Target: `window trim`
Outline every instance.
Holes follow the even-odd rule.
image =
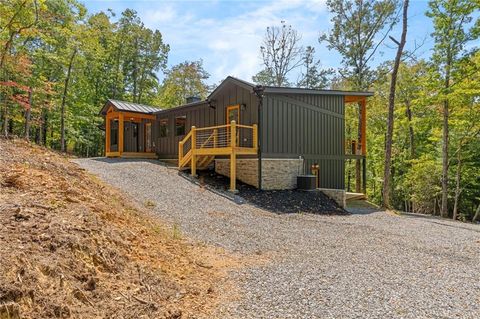
[[[229,114],[231,111],[236,109],[238,113],[238,122],[237,120],[236,124],[240,124],[241,117],[240,110],[240,104],[235,104],[237,105],[230,105],[226,107],[226,124],[230,124],[229,118]]]

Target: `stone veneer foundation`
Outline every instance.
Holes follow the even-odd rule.
[[[297,186],[297,175],[302,174],[303,170],[303,159],[262,159],[262,189],[267,190],[295,189]],[[237,179],[247,184],[258,187],[258,159],[237,159],[237,164],[236,169]],[[230,159],[215,159],[215,169],[216,173],[229,177],[230,173]]]
[[[322,191],[322,192],[337,203],[340,207],[345,208],[346,208],[346,194],[345,190],[339,189],[331,189],[319,188],[318,190]]]

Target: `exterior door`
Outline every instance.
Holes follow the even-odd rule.
[[[230,124],[233,119],[236,123],[236,124],[240,124],[240,106],[238,105],[227,106],[226,119],[226,124]]]
[[[235,121],[236,124],[240,124],[240,105],[231,105],[233,106],[228,106],[226,112],[226,124],[230,124],[232,122],[230,121]],[[236,146],[239,146],[240,136],[240,131],[237,127],[236,134]],[[231,141],[230,140],[230,130],[227,130],[227,140]]]
[[[151,122],[147,122],[146,124],[145,122],[145,151],[148,152],[152,152],[152,124]]]
[[[124,127],[124,151],[127,152],[138,152],[138,123],[133,122],[129,121],[125,121]]]

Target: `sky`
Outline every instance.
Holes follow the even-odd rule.
[[[318,38],[320,34],[328,32],[331,27],[331,16],[326,5],[326,0],[313,0],[241,1],[237,0],[195,1],[148,1],[82,0],[90,13],[112,9],[119,17],[121,12],[128,8],[136,10],[146,27],[159,30],[163,35],[165,43],[171,45],[167,64],[171,66],[182,62],[202,59],[206,70],[210,75],[209,84],[218,83],[228,75],[234,76],[249,81],[262,68],[259,48],[267,27],[280,24],[282,20],[297,30],[302,36],[301,44],[313,46],[316,51],[316,56],[321,62],[322,67],[338,68],[341,63],[341,57],[336,51],[329,51],[325,43],[319,43]],[[433,29],[431,20],[424,16],[428,6],[426,0],[411,0],[409,12],[409,31],[406,49],[411,50],[417,47],[416,54],[418,58],[429,58],[433,41],[430,36]],[[372,65],[377,65],[385,60],[394,58],[396,45],[388,38],[377,53]],[[390,34],[399,40],[402,28],[398,24]],[[296,78],[298,74],[292,74],[291,78]]]

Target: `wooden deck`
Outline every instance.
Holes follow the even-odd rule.
[[[346,192],[346,199],[347,201],[352,200],[366,200],[367,198],[367,196],[366,195],[362,193]]]
[[[112,157],[129,158],[148,159],[157,159],[157,154],[153,152],[121,152],[123,153],[117,152],[108,152],[107,154],[106,152],[106,157]]]

